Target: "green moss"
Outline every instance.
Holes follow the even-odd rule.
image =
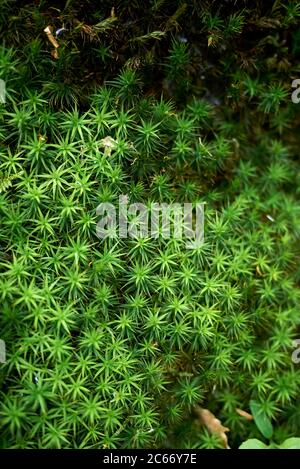
[[[291,102],[291,83],[299,69],[293,64],[299,6],[296,1],[284,6],[275,2],[245,2],[238,12],[231,2],[221,2],[217,13],[213,1],[197,11],[195,2],[175,2],[171,12],[169,2],[148,2],[142,13],[139,4],[88,2],[84,11],[75,0],[55,14],[46,2],[18,8],[18,2],[5,1],[1,13],[1,29],[6,25],[6,43],[0,51],[0,72],[7,85],[6,103],[0,105],[0,331],[7,348],[7,362],[0,365],[1,402],[0,414],[3,425],[0,446],[7,448],[113,448],[160,447],[219,448],[220,441],[197,423],[192,409],[198,404],[211,410],[230,430],[230,447],[236,447],[249,438],[262,438],[255,426],[236,413],[236,407],[249,411],[249,402],[254,399],[273,423],[275,443],[296,435],[299,427],[299,404],[300,366],[292,362],[293,342],[299,335],[299,212],[298,105]],[[188,250],[183,240],[158,238],[120,238],[100,240],[96,235],[97,207],[102,201],[118,205],[119,196],[127,194],[129,203],[205,202],[205,244]],[[43,28],[49,24],[59,27],[67,25],[59,39],[58,59],[54,59]],[[90,30],[87,26],[87,16],[93,20]]]

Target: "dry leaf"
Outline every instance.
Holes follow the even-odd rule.
[[[204,409],[196,405],[195,410],[197,415],[201,421],[211,434],[218,436],[221,440],[225,448],[229,449],[228,442],[226,432],[230,431],[230,429],[222,425],[220,420],[215,417],[213,413],[211,413],[208,409]]]
[[[236,408],[236,412],[241,416],[245,418],[246,420],[251,421],[253,420],[253,416],[249,413],[245,411],[241,410],[243,409]]]
[[[55,48],[55,49],[59,48],[59,45],[57,41],[54,36],[53,36],[51,27],[49,26],[47,26],[44,30],[48,38],[51,43]]]
[[[58,57],[58,53],[57,49],[53,49],[51,52],[51,56],[55,59],[58,59],[59,55]]]
[[[96,36],[96,34],[92,26],[86,24],[82,24],[82,29],[84,32],[84,33],[93,38],[97,37]]]
[[[104,152],[105,156],[110,156],[112,151],[112,150],[116,148],[118,142],[111,137],[109,136],[106,137],[100,140],[100,143],[101,147],[104,147]]]

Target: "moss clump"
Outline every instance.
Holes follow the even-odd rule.
[[[67,2],[65,9],[52,10],[47,2],[31,3],[17,11],[18,2],[5,1],[1,20],[12,32],[0,54],[0,72],[7,85],[6,103],[0,106],[0,259],[1,337],[7,344],[7,363],[0,365],[2,431],[0,445],[5,448],[124,448],[157,447],[212,448],[221,443],[193,420],[193,407],[198,404],[213,411],[230,430],[230,446],[237,447],[248,438],[261,438],[257,428],[235,412],[237,408],[248,410],[250,399],[257,401],[276,428],[274,442],[298,435],[299,403],[300,368],[292,362],[293,342],[299,332],[299,213],[298,105],[291,102],[291,79],[296,78],[297,20],[300,10],[297,1],[286,6],[271,2],[247,4],[237,11],[232,2],[222,2],[218,10],[213,2],[196,11],[194,4],[177,2],[171,17],[168,2],[149,2],[146,12],[124,2],[104,7],[91,0],[83,11],[77,2]],[[127,194],[129,203],[205,203],[205,244],[195,249],[186,249],[184,240],[144,237],[98,239],[96,235],[97,208],[101,201],[118,205],[119,196]],[[50,55],[51,46],[42,30],[51,22],[58,27],[63,21],[67,30],[61,33],[57,60]],[[125,14],[129,14],[128,38],[118,60],[113,55],[126,29]],[[145,22],[148,11],[152,11],[148,31]],[[88,30],[87,15],[96,22]]]

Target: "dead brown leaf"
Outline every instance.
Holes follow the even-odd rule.
[[[52,28],[49,26],[47,26],[44,30],[48,38],[48,39],[55,48],[55,49],[59,48],[59,44],[55,38],[52,33]]]
[[[236,412],[241,416],[245,418],[246,420],[251,421],[253,420],[253,416],[247,412],[241,409],[237,408],[236,407]]]
[[[222,442],[224,447],[228,449],[229,448],[228,443],[228,439],[226,434],[230,429],[222,425],[221,421],[214,416],[214,414],[207,409],[201,408],[200,406],[196,406],[194,410],[200,420],[210,433],[219,437]]]
[[[58,59],[59,58],[57,49],[53,49],[51,52],[51,56],[55,59]]]

